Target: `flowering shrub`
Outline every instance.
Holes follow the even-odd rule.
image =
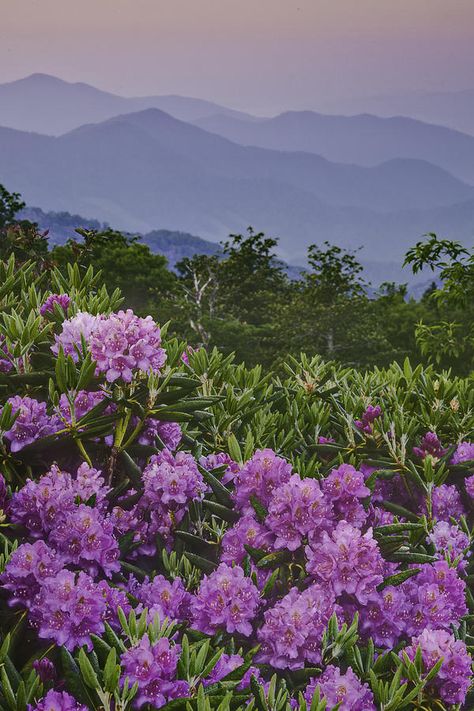
[[[405,365],[365,374],[306,357],[288,364],[284,378],[237,366],[217,352],[189,351],[148,318],[119,310],[119,295],[108,295],[92,272],[71,268],[66,276],[53,270],[49,293],[42,293],[42,279],[32,280],[29,264],[17,268],[13,260],[0,266],[2,310],[0,317],[1,368],[0,377],[0,711],[87,709],[123,711],[158,708],[191,711],[330,711],[474,708],[471,684],[474,601],[471,591],[474,508],[474,414],[469,382]]]

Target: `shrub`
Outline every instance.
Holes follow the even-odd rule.
[[[288,361],[284,378],[238,365],[215,350],[190,352],[151,320],[120,309],[120,294],[109,294],[91,270],[51,271],[51,289],[30,263],[17,266],[13,258],[0,265],[0,326],[1,576],[0,709],[161,709],[303,711],[474,707],[470,692],[473,596],[470,590],[473,502],[472,467],[473,396],[469,381],[406,364],[363,373],[304,356]]]

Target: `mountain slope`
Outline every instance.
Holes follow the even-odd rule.
[[[84,126],[56,140],[63,146],[100,143],[93,150],[101,151],[102,140],[110,144],[112,135],[116,135],[118,144],[123,134],[122,154],[132,134],[145,140],[145,133],[159,154],[171,178],[177,170],[188,175],[198,171],[196,178],[214,175],[241,180],[255,179],[288,185],[299,190],[312,193],[322,200],[332,205],[369,208],[382,211],[397,209],[426,208],[448,205],[474,197],[474,189],[432,164],[413,160],[394,160],[371,168],[333,163],[316,155],[267,150],[251,147],[243,147],[189,124],[181,122],[158,110],[149,110],[117,117],[101,124]]]
[[[27,131],[33,131],[50,135],[59,135],[86,123],[102,121],[119,114],[155,107],[160,108],[182,120],[196,120],[217,113],[243,118],[247,115],[204,100],[178,96],[151,96],[127,98],[103,91],[84,83],[71,83],[46,74],[34,74],[26,78],[0,85],[0,125]]]
[[[395,161],[372,169],[333,164],[315,155],[282,152],[243,147],[175,119],[157,110],[149,110],[81,128],[57,138],[0,129],[0,181],[12,190],[20,190],[27,202],[48,210],[78,212],[126,230],[147,232],[158,225],[164,229],[193,233],[217,241],[231,232],[242,231],[250,224],[281,237],[281,255],[291,262],[301,263],[309,243],[327,240],[350,247],[364,244],[372,259],[399,259],[405,247],[411,245],[424,232],[437,229],[433,211],[446,209],[450,213],[444,223],[452,237],[468,239],[472,233],[474,197],[472,189],[434,166],[418,161]],[[463,208],[451,207],[455,203],[463,204]]]
[[[208,116],[196,121],[199,126],[241,144],[288,151],[304,151],[318,154],[330,160],[369,166],[388,160],[400,158],[411,158],[429,161],[443,168],[465,181],[474,183],[474,137],[442,126],[433,125],[401,116],[386,118],[365,114],[350,116],[324,115],[309,111],[295,111],[281,114],[273,118],[249,122],[240,120],[236,117],[223,115]]]
[[[352,113],[362,111],[369,111],[380,116],[391,116],[398,115],[409,116],[426,122],[440,124],[450,127],[459,131],[474,135],[474,88],[460,91],[417,92],[394,95],[385,95],[369,97],[356,101],[350,99],[343,109],[344,113]]]

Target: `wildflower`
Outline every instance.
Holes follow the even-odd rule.
[[[350,667],[343,674],[338,667],[330,665],[325,670],[319,677],[311,679],[304,693],[305,698],[309,708],[316,689],[319,687],[321,700],[325,699],[329,710],[337,705],[339,711],[376,711],[373,695],[368,685],[361,682]]]
[[[175,644],[165,637],[160,638],[153,645],[146,634],[136,645],[122,654],[121,663],[124,671],[123,678],[128,677],[130,684],[138,683],[138,694],[135,701],[139,708],[145,704],[149,704],[158,709],[172,699],[188,696],[189,688],[187,682],[176,679],[176,671],[181,649],[179,645]]]
[[[12,405],[12,414],[19,413],[11,428],[4,435],[9,442],[11,451],[15,453],[37,440],[53,434],[60,429],[60,422],[56,416],[50,417],[47,412],[46,403],[38,401],[32,398],[15,395],[6,401]]]
[[[256,614],[259,603],[259,594],[257,589],[250,578],[246,577],[241,567],[230,568],[226,563],[221,563],[217,569],[202,579],[199,589],[191,603],[191,611],[194,624],[198,630],[207,634],[214,634],[217,630],[222,629],[230,633],[237,632],[247,637],[253,632],[251,623]]]
[[[250,508],[250,497],[256,497],[264,506],[268,506],[272,497],[274,489],[289,481],[291,474],[291,465],[276,455],[274,451],[270,449],[257,450],[252,458],[245,464],[235,477],[235,492],[234,496],[236,504],[239,509]]]
[[[298,474],[293,474],[287,482],[276,488],[270,501],[267,518],[265,522],[268,528],[276,537],[274,545],[275,549],[286,548],[293,551],[300,547],[305,536],[309,533],[325,525],[330,517],[331,509],[322,491],[318,481],[308,478],[301,479]]]
[[[48,312],[54,313],[54,305],[56,304],[61,307],[64,312],[66,313],[71,302],[71,299],[68,294],[50,294],[40,308],[40,313],[43,317]]]
[[[436,676],[430,684],[436,690],[443,701],[448,704],[463,704],[471,682],[471,669],[472,659],[467,651],[465,643],[460,640],[455,640],[454,636],[445,630],[441,629],[426,629],[417,637],[413,637],[410,646],[406,647],[404,651],[412,661],[415,656],[419,646],[421,650],[424,672],[427,673],[442,658],[441,667]]]
[[[257,660],[262,663],[269,664],[278,669],[296,669],[303,668],[305,663],[318,664],[321,660],[321,640],[328,621],[334,611],[334,598],[328,586],[313,584],[301,593],[295,586],[285,597],[264,613],[264,623],[258,632],[258,639],[261,645]]]

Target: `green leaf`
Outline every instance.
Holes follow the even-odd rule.
[[[100,687],[99,681],[90,661],[89,660],[86,655],[84,649],[81,649],[78,656],[79,666],[84,680],[87,685],[92,689],[99,689]]]
[[[398,586],[406,580],[416,575],[421,571],[417,568],[415,569],[409,569],[398,573],[388,577],[378,586],[377,585],[377,590],[380,591],[389,586]]]

